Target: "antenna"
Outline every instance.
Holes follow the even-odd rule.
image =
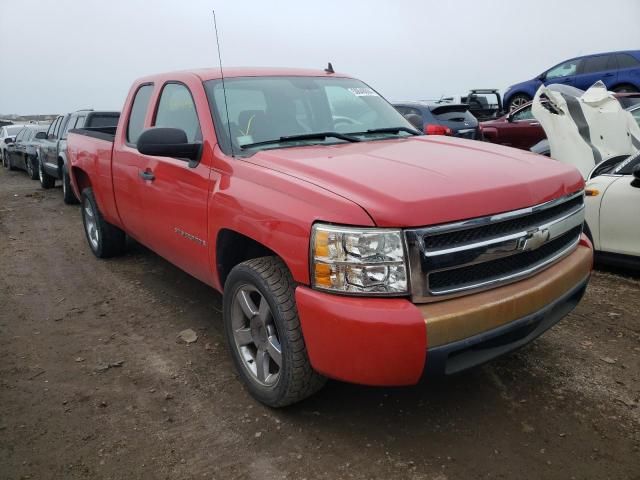
[[[331,62],[328,62],[328,66],[324,70],[327,74],[331,74],[335,73]]]
[[[217,50],[219,61],[221,78],[225,108],[229,138],[230,145],[232,157],[236,156],[235,155],[233,147],[233,140],[231,134],[231,129],[229,115],[227,99],[223,69],[221,57],[221,52],[216,19],[215,10],[212,10],[214,23],[215,37],[216,35]]]

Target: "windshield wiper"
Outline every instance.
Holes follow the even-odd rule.
[[[239,148],[244,149],[258,146],[269,145],[292,141],[313,140],[323,140],[327,138],[335,138],[351,142],[359,142],[362,140],[337,132],[319,132],[313,133],[286,136],[282,136],[277,139],[268,140],[264,141],[251,143],[243,145]]]
[[[397,127],[388,127],[382,128],[370,129],[364,132],[356,132],[350,133],[353,135],[360,134],[360,135],[364,134],[368,134],[387,133],[396,134],[400,132],[404,132],[409,133],[413,135],[422,135],[422,133],[417,130],[402,126]]]

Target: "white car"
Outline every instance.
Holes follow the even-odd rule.
[[[16,140],[14,139],[17,134],[25,125],[19,124],[21,125],[7,125],[0,128],[0,160],[3,166],[7,165],[8,158],[6,156],[6,145],[7,147],[6,139]]]
[[[609,263],[621,264],[627,266],[640,267],[640,154],[635,154],[622,161],[614,159],[603,162],[593,169],[587,181],[585,192],[585,209],[586,233],[591,239],[600,258]]]

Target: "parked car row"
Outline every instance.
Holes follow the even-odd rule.
[[[5,167],[11,170],[22,169],[34,180],[39,179],[42,187],[46,189],[54,187],[56,180],[61,180],[64,202],[70,204],[78,201],[70,188],[66,152],[66,142],[68,131],[77,128],[98,129],[107,128],[116,128],[120,112],[104,111],[80,110],[64,115],[60,115],[49,125],[14,125],[2,127],[2,162]]]

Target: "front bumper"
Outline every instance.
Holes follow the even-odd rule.
[[[561,261],[532,277],[512,284],[475,294],[431,304],[416,305],[405,299],[364,298],[341,296],[319,292],[302,286],[296,288],[296,301],[307,351],[313,368],[323,375],[348,382],[384,386],[417,384],[424,374],[452,374],[483,363],[529,343],[557,322],[575,307],[584,293],[592,265],[592,248],[582,243],[575,251]]]

